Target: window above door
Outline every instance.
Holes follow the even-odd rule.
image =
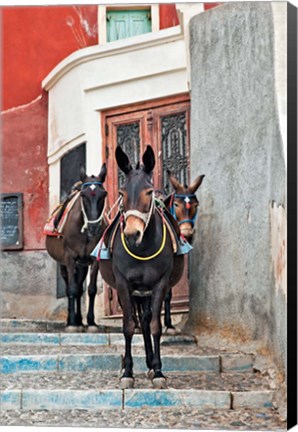
[[[111,42],[116,40],[123,39],[130,37],[135,36],[146,33],[151,32],[151,13],[150,9],[138,10],[126,10],[122,11],[118,10],[113,10],[109,11],[106,15],[107,27],[107,42]]]
[[[98,10],[99,44],[103,44],[151,32],[155,32],[159,30],[159,4],[153,5],[113,6],[103,6],[105,5],[98,6]]]

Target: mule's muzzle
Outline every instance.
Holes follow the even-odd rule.
[[[127,219],[126,224],[124,231],[124,235],[127,243],[130,246],[139,246],[142,241],[144,232],[144,222],[138,218],[133,216],[129,216]]]
[[[137,246],[141,243],[143,235],[139,230],[133,231],[135,232],[130,232],[128,233],[124,230],[125,239],[127,244],[130,246]]]
[[[190,244],[192,244],[195,232],[195,230],[190,223],[187,223],[180,225],[180,231],[181,233],[186,239]]]

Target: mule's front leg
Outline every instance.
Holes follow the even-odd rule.
[[[142,331],[144,341],[146,356],[146,362],[149,372],[149,377],[152,369],[153,351],[150,330],[150,324],[152,315],[151,310],[151,297],[146,298],[137,298],[136,300],[138,304],[139,315]]]
[[[123,316],[123,331],[125,339],[125,355],[123,361],[123,366],[124,370],[123,374],[121,378],[121,389],[131,388],[134,386],[133,367],[133,362],[131,350],[132,344],[132,340],[135,328],[135,322],[132,316]]]
[[[72,258],[69,258],[67,265],[67,274],[68,284],[67,288],[68,304],[68,308],[67,331],[77,331],[79,324],[78,325],[77,309],[79,292],[78,287],[76,275],[76,271],[75,264]]]
[[[82,326],[82,320],[81,305],[81,301],[83,293],[83,284],[86,278],[88,271],[88,266],[84,265],[77,265],[76,268],[76,278],[77,290],[76,303],[77,307],[76,312],[76,316],[75,318],[77,327],[78,326]]]
[[[172,290],[170,289],[167,293],[165,297],[164,304],[165,309],[164,322],[166,328],[166,332],[169,333],[173,333],[175,332],[175,328],[172,324],[171,315],[171,304],[172,294]]]
[[[123,374],[121,378],[120,385],[122,389],[132,388],[134,384],[133,369],[133,362],[131,349],[132,345],[132,340],[136,324],[134,317],[134,310],[128,287],[124,285],[123,289],[119,288],[118,284],[117,288],[119,300],[123,313],[123,332],[125,339],[125,355],[123,361],[123,366],[124,370]]]
[[[97,328],[94,317],[94,308],[95,298],[97,290],[97,279],[99,267],[99,263],[96,259],[92,264],[91,266],[91,270],[89,286],[88,287],[89,303],[87,317],[88,330],[93,327],[97,330]]]
[[[152,317],[150,325],[151,333],[153,337],[154,347],[154,352],[152,364],[154,372],[154,375],[152,379],[153,386],[156,388],[167,388],[166,379],[162,372],[162,365],[160,351],[160,341],[162,333],[161,317],[161,313],[162,303],[164,299],[164,293],[162,289],[157,289],[154,293],[152,299]]]

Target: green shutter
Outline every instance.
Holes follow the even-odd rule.
[[[126,11],[107,11],[107,38],[108,42],[109,42],[134,36],[146,33],[151,31],[151,23],[150,10],[130,10]]]

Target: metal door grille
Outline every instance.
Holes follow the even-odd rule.
[[[140,126],[138,122],[133,123],[122,125],[117,126],[117,145],[120,145],[125,153],[126,153],[134,168],[139,160],[140,154]],[[125,179],[125,175],[118,169],[118,188],[121,188],[124,183]]]
[[[163,159],[162,166],[162,185],[163,189],[167,194],[170,193],[170,185],[168,180],[167,171],[168,170],[172,171],[181,184],[187,184],[188,180],[188,168],[187,135],[186,112],[161,117],[161,138]]]

